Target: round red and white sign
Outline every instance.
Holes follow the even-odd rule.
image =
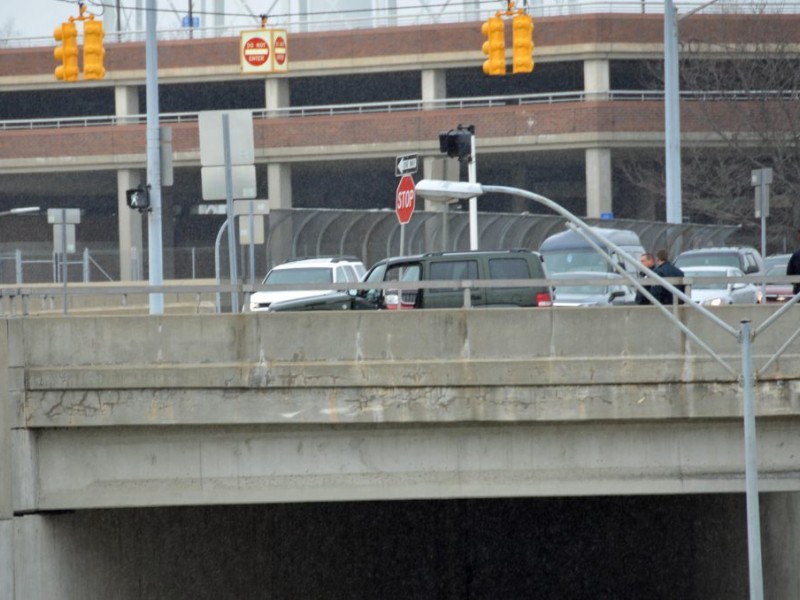
[[[278,66],[283,66],[286,61],[287,57],[287,44],[286,37],[282,35],[277,35],[274,39],[273,45],[274,53],[274,59]]]
[[[244,44],[243,51],[243,56],[245,61],[250,65],[254,67],[261,67],[269,60],[270,52],[269,43],[261,37],[252,37]]]

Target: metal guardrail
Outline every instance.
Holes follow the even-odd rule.
[[[613,90],[609,91],[576,91],[513,95],[489,96],[344,104],[299,106],[252,110],[254,119],[354,115],[352,114],[407,112],[430,110],[451,110],[594,101],[601,99],[611,101],[661,102],[664,98],[664,90]],[[110,115],[12,120],[0,120],[0,130],[29,130],[108,126],[145,125],[147,116],[143,113],[130,115]],[[800,101],[800,91],[762,91],[720,90],[716,91],[684,91],[680,93],[681,99],[689,101],[738,101],[771,99],[785,101]],[[193,123],[198,122],[198,112],[160,113],[160,124]]]
[[[88,311],[95,314],[139,307],[147,309],[146,298],[149,294],[183,295],[193,295],[193,302],[174,302],[199,313],[203,307],[209,312],[222,312],[213,299],[217,295],[236,293],[246,298],[251,294],[258,291],[317,290],[324,292],[331,290],[339,291],[373,289],[406,291],[433,289],[460,289],[466,291],[477,288],[500,288],[579,285],[605,287],[611,285],[628,285],[622,277],[609,277],[598,274],[598,278],[585,278],[482,280],[355,282],[308,284],[262,285],[188,282],[154,286],[144,283],[41,285],[17,286],[0,286],[0,317],[17,316],[34,316],[41,314],[69,313],[71,299],[91,297],[95,298],[119,296],[119,305],[95,304],[78,308],[72,307],[73,312]],[[735,277],[700,277],[664,278],[669,283],[686,285],[688,294],[692,285],[700,281],[704,283],[751,283],[755,285],[800,283],[800,276],[785,276],[777,277],[760,274]],[[44,308],[32,313],[31,305],[37,299]],[[141,296],[143,300],[138,304],[132,304],[129,298]]]

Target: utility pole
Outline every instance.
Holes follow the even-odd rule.
[[[146,19],[146,104],[147,180],[149,189],[150,209],[148,213],[148,270],[150,286],[162,286],[163,282],[161,184],[158,87],[157,69],[158,67],[156,29],[156,14],[155,0],[147,0]],[[163,315],[163,292],[149,294],[149,311],[151,315]]]

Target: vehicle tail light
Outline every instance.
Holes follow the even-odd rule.
[[[537,292],[536,297],[536,305],[540,307],[551,307],[553,304],[551,294],[548,292]]]

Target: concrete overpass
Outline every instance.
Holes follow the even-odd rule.
[[[697,513],[689,560],[692,597],[747,597],[746,546],[741,543],[745,524],[742,392],[738,381],[651,306],[588,309],[443,310],[371,313],[36,317],[4,319],[0,335],[0,423],[0,598],[97,598],[190,597],[185,590],[165,591],[174,572],[152,568],[153,538],[135,536],[170,515],[188,531],[200,531],[202,519],[175,516],[170,507],[241,510],[242,506],[414,500],[661,496],[664,503],[677,496],[713,495],[722,501]],[[759,379],[756,389],[765,585],[768,598],[800,598],[800,578],[796,572],[800,526],[798,492],[800,343],[795,343]],[[738,371],[741,362],[738,342],[707,319],[683,307],[675,309],[686,324]],[[754,365],[763,365],[800,324],[795,310],[754,340]],[[717,313],[731,325],[748,318],[757,326],[775,310],[770,306],[724,308]],[[724,524],[722,537],[711,542],[702,525],[712,518]],[[211,597],[226,597],[225,584],[199,576]],[[141,582],[150,577],[160,583],[151,590]]]

